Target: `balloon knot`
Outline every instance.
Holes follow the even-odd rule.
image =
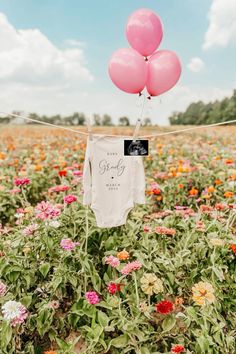
[[[145,61],[148,61],[148,59],[149,58],[145,57]]]
[[[141,94],[143,93],[139,92],[139,97],[143,95]]]
[[[151,100],[151,96],[148,96],[147,99]]]

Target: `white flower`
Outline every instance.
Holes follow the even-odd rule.
[[[51,227],[56,228],[60,227],[60,222],[56,220],[53,220],[51,221],[47,224]]]
[[[7,301],[2,307],[2,311],[6,320],[12,320],[21,315],[21,303],[14,301]]]
[[[14,216],[19,219],[20,218],[24,217],[24,214],[22,213],[16,213]]]

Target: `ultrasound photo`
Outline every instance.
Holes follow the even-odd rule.
[[[124,155],[127,156],[148,156],[148,145],[149,141],[147,140],[135,140],[137,141],[129,140],[124,140]]]

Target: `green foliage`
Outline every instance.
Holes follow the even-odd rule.
[[[225,122],[236,119],[236,90],[234,90],[233,95],[229,98],[224,98],[223,100],[205,104],[201,101],[195,103],[191,103],[188,107],[185,112],[181,113],[182,112],[174,112],[172,116],[169,118],[170,124],[175,125],[197,125],[212,124],[220,122]]]
[[[0,211],[2,225],[0,229],[0,281],[6,285],[8,291],[0,297],[0,307],[10,300],[18,301],[27,308],[28,316],[24,323],[14,327],[0,315],[0,354],[40,354],[53,348],[59,354],[124,354],[153,354],[170,353],[173,345],[183,344],[187,354],[235,354],[235,324],[236,296],[235,255],[230,247],[235,241],[236,229],[235,200],[236,186],[234,176],[236,168],[234,159],[235,139],[213,134],[208,136],[175,137],[171,140],[161,140],[151,144],[151,156],[144,160],[147,183],[147,205],[137,205],[130,213],[125,226],[108,229],[97,228],[93,211],[82,206],[82,191],[81,178],[76,179],[72,172],[83,167],[84,143],[73,139],[57,142],[57,137],[52,145],[33,145],[25,149],[9,151],[2,145],[6,157],[1,160]],[[51,220],[40,220],[35,213],[35,207],[42,199],[54,204],[62,204],[61,215],[57,218],[58,226],[51,224]],[[192,287],[201,281],[210,283],[214,290],[215,301],[202,307],[193,300]],[[163,292],[150,295],[145,293],[141,279],[146,273],[153,273],[163,282]],[[114,255],[123,250],[129,252],[129,260],[123,260],[116,269],[105,263],[105,256]],[[19,193],[12,194],[14,176],[24,173],[32,180],[30,184],[21,188]],[[133,274],[122,276],[121,269],[128,261],[140,260],[142,267]],[[172,312],[165,314],[157,313],[155,305],[164,299],[175,304]],[[80,243],[71,251],[62,249],[60,242],[64,237]],[[89,304],[85,295],[87,291],[96,291],[101,300],[95,305]],[[48,189],[56,185],[67,185],[71,189],[67,192],[50,193]],[[78,201],[69,205],[63,205],[63,197],[68,193],[78,196]],[[110,295],[107,287],[110,282],[120,284],[120,291]],[[156,230],[159,226],[176,230],[174,235],[162,234]],[[25,227],[37,223],[37,228],[32,235],[25,234]],[[67,167],[67,176],[60,177],[58,172]],[[189,193],[193,187],[197,190],[197,196],[192,197]],[[200,220],[205,228],[200,231],[197,226]],[[229,198],[225,197],[226,190],[234,194]],[[222,241],[218,246],[211,242],[215,239]],[[42,169],[35,170],[35,164],[41,164]],[[88,223],[88,235],[86,231],[86,216]],[[215,184],[216,179],[221,181],[220,185]],[[175,209],[177,205],[187,209]],[[158,184],[153,190],[152,182]],[[19,161],[14,165],[16,155]],[[211,192],[206,191],[210,185]]]

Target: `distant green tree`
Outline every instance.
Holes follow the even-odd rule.
[[[152,124],[151,119],[149,117],[145,117],[147,118],[144,118],[142,124],[145,126],[151,126]]]
[[[225,98],[221,101],[217,100],[214,102],[207,103],[205,104],[201,101],[190,104],[184,112],[174,112],[169,118],[170,124],[174,125],[181,124],[197,125],[212,124],[220,122],[224,122],[236,119],[236,91],[235,89],[231,98]]]
[[[105,126],[109,126],[113,125],[111,116],[107,114],[104,114],[101,121],[101,124]]]
[[[129,118],[125,116],[121,117],[120,116],[118,123],[120,126],[129,126],[130,124]]]
[[[93,117],[94,121],[94,125],[98,126],[102,125],[102,119],[100,115],[98,114],[94,114]]]

